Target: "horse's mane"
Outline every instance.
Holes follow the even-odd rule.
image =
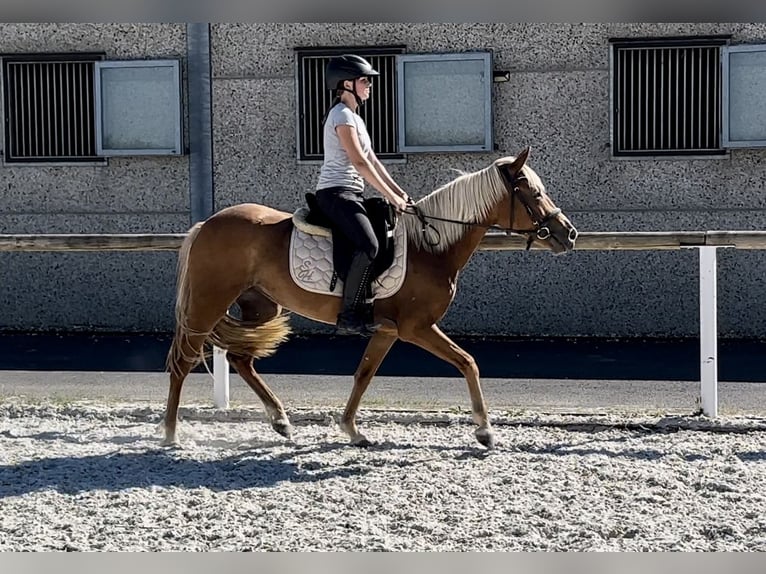
[[[462,173],[455,179],[439,188],[415,203],[424,215],[464,222],[477,223],[483,221],[494,207],[504,198],[507,192],[504,182],[495,162],[486,168],[472,173]],[[419,218],[413,215],[405,215],[399,220],[404,222],[409,244],[416,248],[436,253],[444,252],[459,241],[466,233],[468,226],[431,219],[427,220],[430,227],[424,236]],[[533,170],[525,165],[523,168],[524,174],[533,186],[541,185],[539,178]],[[514,158],[503,158],[503,161],[513,161]],[[438,240],[435,246],[429,243]]]

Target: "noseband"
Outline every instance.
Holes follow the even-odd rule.
[[[421,210],[414,204],[410,205],[414,212],[404,211],[405,214],[416,215],[420,221],[422,234],[426,243],[433,247],[441,241],[439,231],[427,221],[434,220],[474,227],[482,227],[486,229],[496,229],[507,233],[513,233],[527,236],[526,250],[529,250],[535,239],[545,240],[551,237],[552,233],[547,223],[562,212],[561,208],[556,208],[538,219],[532,209],[523,198],[518,185],[520,181],[528,181],[525,175],[521,175],[508,179],[501,171],[501,177],[507,182],[506,186],[508,190],[510,205],[509,223],[508,227],[460,221],[423,214]],[[525,208],[534,225],[533,229],[517,229],[513,227],[514,215],[516,200]],[[438,238],[435,243],[428,242],[427,233],[429,226]]]

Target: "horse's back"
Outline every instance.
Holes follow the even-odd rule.
[[[275,224],[291,218],[291,214],[265,205],[254,203],[241,203],[224,208],[219,211],[210,217],[208,221],[218,220],[223,220],[229,222],[236,220],[259,225]]]
[[[224,208],[208,218],[200,228],[197,243],[204,243],[209,249],[222,251],[232,249],[237,250],[244,246],[256,247],[259,251],[266,251],[288,241],[292,226],[291,214],[264,205],[253,203],[243,203]]]

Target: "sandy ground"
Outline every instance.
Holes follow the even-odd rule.
[[[182,448],[160,448],[162,408],[150,403],[5,398],[0,404],[0,550],[129,550],[432,550],[711,550],[766,550],[765,482],[766,472],[766,423],[758,417],[732,416],[713,420],[692,416],[649,416],[632,413],[588,414],[549,414],[520,410],[494,412],[498,447],[488,452],[474,440],[469,414],[453,410],[363,409],[360,427],[375,444],[365,449],[349,446],[334,422],[335,408],[292,409],[295,439],[288,442],[274,433],[255,404],[220,412],[205,405],[182,408]]]

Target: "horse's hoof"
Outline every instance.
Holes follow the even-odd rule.
[[[350,442],[351,446],[362,448],[367,448],[373,446],[374,443],[363,436],[362,436]]]
[[[476,430],[475,435],[479,443],[486,447],[488,449],[494,449],[496,445],[494,433],[491,428],[484,427]]]
[[[284,420],[280,420],[272,422],[272,428],[279,434],[288,440],[292,439],[293,430],[293,426],[288,421]]]
[[[167,438],[161,442],[161,446],[163,447],[170,448],[182,448],[181,444],[178,440],[174,438],[170,438],[170,439]]]

